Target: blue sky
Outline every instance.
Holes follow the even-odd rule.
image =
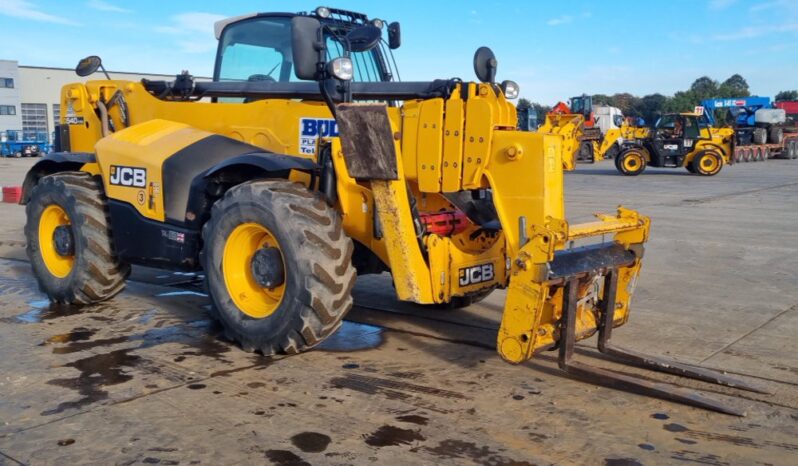
[[[451,2],[408,0],[388,2],[341,0],[331,5],[402,23],[403,47],[395,52],[403,80],[423,80],[452,77],[474,80],[471,57],[478,46],[490,45],[499,59],[498,78],[518,81],[522,96],[548,105],[580,93],[612,93],[628,91],[640,95],[656,92],[668,94],[687,88],[697,76],[707,75],[720,81],[737,72],[745,76],[755,94],[771,96],[783,89],[798,89],[798,0],[616,1],[463,1]],[[186,0],[153,1],[89,0],[0,0],[0,57],[28,65],[72,67],[82,55],[99,54],[109,70],[172,73],[187,69],[196,75],[211,75],[215,51],[212,25],[215,20],[254,11],[309,11],[320,4],[316,2],[230,0],[226,2]]]

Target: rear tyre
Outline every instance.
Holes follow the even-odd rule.
[[[26,252],[40,288],[54,302],[69,304],[91,304],[111,298],[122,290],[131,268],[120,261],[115,257],[101,183],[87,173],[77,172],[65,172],[42,177],[38,184],[32,189],[30,199],[26,206],[27,221],[25,227],[27,242]]]
[[[214,307],[212,314],[222,323],[228,338],[239,343],[245,351],[259,351],[266,355],[281,353],[293,354],[312,348],[338,329],[344,316],[352,306],[351,290],[354,285],[356,273],[351,261],[353,243],[343,230],[339,216],[324,201],[299,184],[280,180],[249,182],[232,188],[213,206],[210,219],[203,227],[204,247],[202,257],[207,285]]]
[[[697,173],[696,172],[692,163],[689,163],[685,165],[685,167],[687,170],[689,172],[693,174]]]
[[[578,159],[579,161],[593,163],[594,159],[593,147],[592,142],[588,141],[583,141],[580,146]]]
[[[767,141],[767,132],[765,128],[755,128],[753,131],[753,143],[759,145],[765,144]]]
[[[769,132],[768,139],[771,144],[782,144],[784,139],[784,135],[783,128],[779,127],[772,127]]]
[[[713,176],[720,172],[723,163],[722,158],[717,152],[706,151],[708,152],[702,152],[693,159],[692,164],[694,172],[703,176]]]
[[[618,155],[616,162],[616,167],[620,173],[626,176],[634,176],[638,175],[644,171],[646,167],[646,160],[642,151],[636,148],[628,149]]]
[[[794,159],[798,158],[798,141],[792,140],[794,141],[790,141],[789,146],[789,159]]]

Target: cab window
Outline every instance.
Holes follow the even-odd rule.
[[[258,17],[227,25],[220,40],[215,77],[215,81],[268,81],[285,82],[298,81],[294,73],[292,59],[291,26],[291,17]],[[354,67],[354,81],[362,81],[376,82],[385,80],[380,63],[379,46],[367,52],[354,52],[350,54]],[[343,55],[344,48],[336,36],[346,34],[346,28],[333,26],[333,35],[325,29],[325,38],[328,61]]]

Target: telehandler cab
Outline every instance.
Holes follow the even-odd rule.
[[[213,82],[198,82],[185,72],[171,82],[102,79],[64,86],[58,151],[35,165],[26,176],[22,202],[27,205],[27,252],[41,288],[54,302],[85,304],[107,300],[122,290],[132,264],[204,272],[213,311],[228,336],[248,351],[292,354],[314,347],[336,330],[352,304],[351,292],[357,274],[391,272],[398,299],[423,304],[467,305],[502,287],[508,290],[497,342],[498,353],[507,361],[521,364],[540,350],[559,348],[561,368],[588,378],[727,413],[741,414],[737,408],[685,389],[618,374],[571,361],[574,343],[598,332],[600,351],[658,369],[750,389],[744,383],[717,373],[635,354],[609,345],[610,332],[627,321],[649,231],[649,219],[623,207],[588,224],[570,225],[565,221],[561,140],[557,136],[517,131],[515,107],[506,99],[519,90],[513,82],[495,83],[497,62],[489,48],[479,48],[473,63],[479,82],[445,79],[423,82],[400,82],[389,51],[401,45],[399,23],[388,24],[387,42],[382,33],[385,22],[345,10],[321,8],[307,14],[261,13],[221,21],[215,26],[219,44]],[[76,72],[88,76],[101,65],[97,57],[81,61]]]

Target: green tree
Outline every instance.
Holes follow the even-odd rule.
[[[640,99],[639,112],[639,116],[645,120],[647,124],[653,123],[663,112],[669,98],[659,93],[647,95]]]
[[[717,97],[727,98],[742,97],[746,97],[750,95],[748,83],[740,74],[734,74],[722,83],[719,88]]]
[[[594,94],[592,97],[594,106],[595,105],[603,105],[614,106],[613,103],[612,99],[610,96],[603,94]]]
[[[718,97],[719,87],[718,82],[706,76],[702,76],[694,81],[690,88],[694,102],[693,106],[698,104],[701,100]]]
[[[798,100],[798,90],[785,90],[780,92],[776,94],[775,99],[777,101],[793,101]]]
[[[687,91],[682,91],[676,92],[672,98],[668,99],[663,108],[666,113],[675,113],[692,111],[699,101],[694,91],[689,90]]]

